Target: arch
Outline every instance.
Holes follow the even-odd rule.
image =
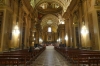
[[[47,26],[51,26],[52,28],[57,29],[58,28],[58,24],[59,22],[58,17],[54,16],[56,15],[49,14],[45,16],[42,18],[41,26],[43,27],[43,28]],[[54,30],[54,32],[55,32],[55,31]]]

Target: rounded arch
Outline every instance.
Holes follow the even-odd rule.
[[[55,30],[57,30],[59,22],[58,17],[54,16],[56,15],[49,14],[45,16],[42,18],[42,20],[41,24],[42,28],[43,28],[47,26],[51,26],[54,30],[54,32],[57,32]]]

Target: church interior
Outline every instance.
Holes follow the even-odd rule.
[[[16,66],[100,66],[100,24],[100,0],[0,0],[0,66],[9,66],[7,65]]]

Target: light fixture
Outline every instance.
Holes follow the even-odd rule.
[[[40,45],[43,41],[40,37],[39,39],[39,43]]]
[[[14,28],[13,33],[18,35],[20,32],[17,24]]]
[[[34,33],[32,36],[34,37]]]
[[[57,41],[58,42],[59,42],[58,38]]]
[[[40,37],[39,40],[41,43],[43,41]]]
[[[85,35],[88,34],[88,30],[87,30],[85,25],[84,25],[81,30],[81,34]]]
[[[60,42],[60,38],[59,39],[58,37],[57,42]]]
[[[32,40],[37,40],[35,38]]]
[[[63,21],[61,21],[61,24],[65,24],[65,22]]]
[[[59,40],[58,38],[59,42],[61,41],[60,37]]]
[[[18,25],[19,19],[19,12],[20,2],[22,1],[18,0],[18,10],[17,14],[16,25],[14,26],[13,33],[17,35],[20,33]]]
[[[66,35],[65,38],[66,42],[68,39],[68,35]]]

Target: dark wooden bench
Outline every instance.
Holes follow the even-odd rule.
[[[27,61],[25,60],[27,60],[25,55],[0,55],[0,66],[1,64],[4,65],[17,65],[17,66],[21,64],[25,64],[23,65],[25,66],[27,65]]]
[[[94,64],[97,65],[99,65],[100,63],[99,59],[100,57],[100,51],[87,50],[75,49],[68,48],[68,49],[63,50],[60,48],[55,48],[55,50],[56,50],[60,53],[64,55],[67,60],[68,61],[72,64],[77,66],[84,65],[86,64],[90,66]],[[61,49],[61,50],[60,51],[60,49]],[[93,64],[93,62],[94,62],[94,63]]]
[[[45,49],[45,47],[44,47],[39,50],[34,50],[31,52],[28,51],[28,49],[20,50],[7,52],[2,52],[4,53],[0,54],[0,65],[18,65],[16,66],[21,65],[22,65],[26,66],[31,64],[33,60],[35,60]]]
[[[91,61],[91,60],[94,61],[92,59],[96,59],[94,60],[95,63],[95,60],[99,58],[100,58],[100,54],[78,54],[80,55],[75,55],[77,56],[73,58],[74,63],[78,65],[76,66],[80,66],[82,63],[82,65],[86,64],[84,65],[88,64],[86,65],[93,64]],[[97,62],[96,62],[97,64],[99,63]]]
[[[90,58],[89,61],[89,66],[94,66],[92,65],[96,66],[100,66],[100,58]]]
[[[21,65],[19,64],[24,64],[26,66],[31,64],[33,59],[34,59],[31,53],[28,52],[28,50],[22,51],[24,50],[20,50],[18,51],[6,52],[5,52],[1,54],[0,53],[0,58],[3,59],[7,59],[9,60],[13,58],[13,61],[15,58],[15,61],[17,57],[18,59],[18,64]],[[9,58],[10,59],[8,59],[8,58]],[[2,62],[2,61],[1,60],[1,62]]]
[[[19,59],[17,58],[0,58],[0,64],[1,66],[6,65],[15,65],[19,66]],[[26,66],[26,65],[25,64],[25,66]]]

